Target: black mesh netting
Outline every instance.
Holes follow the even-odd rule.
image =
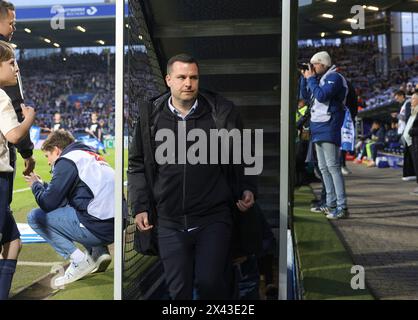
[[[126,67],[124,79],[125,83],[124,113],[125,123],[125,132],[129,137],[129,141],[131,141],[134,129],[139,113],[139,106],[148,99],[157,95],[165,89],[164,81],[162,77],[161,72],[147,28],[139,1],[129,1],[129,8],[126,28],[127,32],[127,40],[128,44],[125,53],[125,65]],[[135,227],[130,211],[129,213],[128,224],[125,230],[123,257],[123,299],[145,299],[149,298],[148,293],[153,291],[152,289],[161,282],[162,266],[156,258],[141,255],[136,252],[133,247],[133,238]],[[125,145],[125,155],[126,153],[127,145]]]

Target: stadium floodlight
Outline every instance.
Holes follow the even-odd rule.
[[[141,40],[143,40],[143,36],[141,35],[140,35],[137,37]]]
[[[45,38],[42,40],[47,43],[51,43],[53,41],[49,40],[51,39]]]
[[[32,32],[31,29],[27,28],[24,28],[24,31],[27,33],[31,33]]]
[[[334,16],[331,14],[329,14],[325,13],[321,15],[323,18],[332,19]]]
[[[105,41],[101,40],[97,40],[96,42],[102,45],[105,45]]]
[[[325,32],[322,32],[321,35],[322,38],[324,38],[326,34]]]
[[[53,43],[53,47],[54,45],[57,49],[58,48],[61,46],[57,43]]]
[[[336,3],[338,1],[336,0],[326,0],[329,2]]]
[[[78,25],[78,26],[75,28],[81,32],[84,32],[82,33],[86,32],[86,29],[84,27]]]
[[[352,32],[348,30],[342,30],[341,33],[344,34],[348,35],[352,35]]]
[[[375,6],[371,6],[363,5],[363,8],[371,11],[379,11],[379,8]]]
[[[350,23],[358,23],[358,20],[357,19],[349,18],[344,21],[346,21]]]

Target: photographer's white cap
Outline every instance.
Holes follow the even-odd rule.
[[[318,63],[323,65],[326,67],[331,67],[332,63],[331,62],[331,58],[327,51],[322,51],[317,53],[311,58],[310,63],[313,64]]]

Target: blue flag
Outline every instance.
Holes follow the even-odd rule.
[[[354,150],[355,140],[355,129],[354,124],[349,111],[348,108],[345,108],[345,116],[342,128],[341,129],[341,150],[349,151],[353,151]]]

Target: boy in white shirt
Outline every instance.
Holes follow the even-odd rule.
[[[19,70],[15,61],[13,48],[6,42],[0,40],[0,300],[4,300],[8,298],[12,280],[16,267],[17,259],[21,246],[19,231],[10,210],[10,195],[13,187],[12,183],[13,179],[13,168],[10,164],[9,150],[7,144],[9,142],[15,144],[27,135],[32,124],[35,118],[35,112],[33,108],[22,105],[22,112],[25,118],[23,122],[19,123],[11,101],[9,97],[2,88],[6,86],[11,86],[16,84]]]

